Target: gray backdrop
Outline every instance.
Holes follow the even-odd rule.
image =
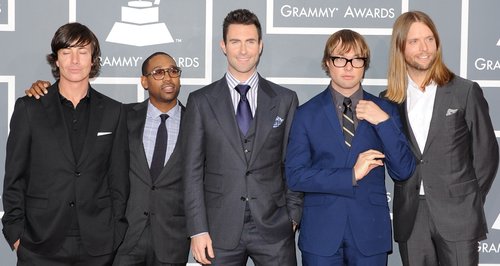
[[[498,102],[500,98],[500,36],[498,12],[500,8],[500,1],[490,0],[376,0],[263,0],[255,1],[233,0],[210,0],[154,1],[96,0],[77,1],[73,0],[0,0],[0,126],[0,165],[5,161],[5,144],[8,133],[8,124],[16,97],[24,96],[24,90],[36,79],[54,80],[44,57],[50,50],[50,41],[56,29],[68,21],[78,21],[90,27],[100,39],[103,59],[101,76],[91,82],[96,89],[122,102],[133,102],[145,100],[146,94],[139,84],[140,67],[144,58],[155,51],[165,51],[172,54],[183,71],[180,100],[185,103],[188,93],[221,77],[226,69],[226,61],[219,47],[222,31],[222,20],[229,11],[238,8],[247,8],[255,12],[261,20],[264,36],[264,52],[258,69],[262,75],[297,92],[302,103],[323,90],[329,81],[321,69],[320,64],[324,44],[329,35],[340,28],[352,28],[365,36],[372,50],[372,63],[365,76],[363,83],[367,90],[376,94],[385,88],[388,50],[392,24],[397,16],[406,10],[421,10],[427,12],[436,22],[443,44],[445,61],[455,73],[478,82],[482,86],[491,109],[490,113],[498,136],[500,136],[500,118]],[[493,186],[486,203],[486,212],[489,229],[488,239],[479,243],[480,265],[500,265],[500,182],[496,181]],[[16,260],[5,241],[0,241],[0,265],[14,265]],[[394,254],[389,256],[389,265],[401,265],[396,244]],[[147,5],[151,14],[136,13],[135,5]],[[387,179],[388,199],[392,206],[392,181]],[[3,177],[3,166],[0,173]]]

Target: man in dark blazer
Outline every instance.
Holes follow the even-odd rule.
[[[184,111],[184,107],[177,98],[180,91],[180,79],[181,71],[172,57],[164,52],[156,52],[143,61],[142,70],[141,84],[149,92],[149,99],[141,103],[127,105],[127,121],[130,155],[130,182],[131,188],[126,215],[129,225],[124,241],[119,250],[114,262],[116,266],[136,265],[173,266],[185,265],[188,259],[189,249],[189,240],[187,236],[184,210],[182,172],[182,159],[178,140],[181,121]],[[151,162],[153,158],[156,135],[162,113],[168,115],[166,126],[168,134],[168,143],[164,166],[158,176],[154,179],[154,173],[150,173]]]
[[[11,122],[7,148],[3,201],[5,213],[2,218],[4,234],[11,247],[17,251],[18,265],[110,265],[127,228],[125,216],[126,204],[129,192],[128,165],[128,151],[125,113],[121,104],[101,94],[90,87],[88,79],[97,76],[100,68],[100,52],[98,40],[87,27],[78,23],[68,23],[57,30],[52,40],[52,53],[47,56],[54,75],[58,80],[49,90],[48,94],[40,100],[24,97],[17,100]]]
[[[189,239],[186,235],[186,224],[184,212],[182,173],[182,159],[178,143],[180,124],[185,108],[177,99],[181,86],[180,82],[181,70],[171,56],[163,52],[155,52],[143,61],[142,68],[141,84],[148,92],[150,98],[141,103],[126,104],[130,159],[130,195],[127,205],[126,215],[129,225],[125,238],[112,264],[117,266],[136,265],[158,265],[169,266],[186,264],[189,252]],[[154,179],[150,167],[154,152],[157,131],[161,114],[169,114],[165,126],[168,132],[167,145],[164,166],[159,175]],[[30,96],[40,97],[47,93],[47,87],[51,85],[46,81],[36,81],[26,93]]]
[[[304,192],[304,208],[299,237],[299,247],[302,253],[303,265],[329,265],[333,266],[356,265],[385,266],[387,262],[387,255],[392,249],[391,225],[385,185],[385,168],[394,180],[405,180],[410,177],[415,167],[415,161],[403,132],[396,105],[386,101],[364,91],[360,83],[370,59],[369,49],[363,37],[352,30],[341,30],[330,36],[325,46],[322,65],[331,82],[327,89],[298,108],[291,129],[286,159],[286,174],[288,185],[291,190]]]
[[[223,78],[189,95],[185,117],[185,122],[182,127],[182,142],[184,163],[185,197],[187,228],[191,241],[192,252],[196,260],[202,264],[223,265],[246,265],[249,256],[257,265],[296,265],[296,259],[293,222],[300,222],[301,210],[301,194],[290,192],[287,188],[283,171],[283,163],[289,128],[297,103],[297,95],[291,91],[264,79],[257,73],[256,68],[262,49],[262,38],[261,27],[257,17],[250,10],[232,10],[226,17],[223,24],[223,40],[220,45],[228,60],[228,71]],[[235,90],[236,85],[248,85],[246,95]],[[246,119],[238,120],[241,114],[247,114]],[[248,104],[250,109],[239,105]]]
[[[498,146],[488,111],[488,105],[478,84],[454,75],[445,65],[442,60],[442,49],[436,27],[428,15],[418,11],[403,13],[396,21],[394,25],[391,45],[388,86],[385,97],[399,104],[405,132],[411,143],[413,152],[419,162],[414,175],[406,182],[396,182],[394,189],[394,227],[395,239],[398,243],[402,260],[404,266],[461,265],[478,265],[479,259],[477,242],[486,239],[487,225],[483,207],[489,190],[495,177],[499,161]]]

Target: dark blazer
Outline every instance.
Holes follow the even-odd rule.
[[[425,195],[430,214],[439,233],[446,241],[480,240],[486,238],[487,226],[483,206],[488,192],[496,175],[499,162],[498,146],[488,109],[488,105],[478,84],[474,82],[455,76],[449,83],[437,89],[433,112],[429,131],[424,151],[421,153],[408,120],[406,102],[402,103],[399,108],[407,136],[411,143],[413,152],[418,163],[415,173],[411,178],[403,182],[396,182],[394,189],[394,222],[395,240],[403,242],[407,241],[412,231],[418,207],[421,179],[424,183]]]
[[[48,94],[38,100],[27,97],[17,99],[11,121],[7,149],[3,199],[5,214],[2,219],[4,235],[11,246],[20,237],[21,245],[34,252],[44,254],[52,254],[59,250],[61,244],[69,229],[72,213],[76,210],[82,243],[88,253],[94,256],[109,254],[121,243],[127,227],[125,216],[126,204],[129,192],[128,167],[128,150],[125,114],[121,103],[115,101],[90,88],[90,111],[87,132],[82,153],[78,161],[75,161],[67,129],[63,117],[59,95],[58,81],[48,89]]]
[[[331,256],[338,251],[343,240],[346,226],[350,226],[358,249],[366,256],[370,256],[390,251],[392,247],[391,225],[385,185],[385,168],[394,180],[404,180],[410,177],[415,168],[415,160],[403,132],[396,106],[363,91],[363,99],[372,101],[389,115],[389,119],[375,126],[364,120],[359,120],[350,150],[345,143],[341,123],[338,118],[332,96],[332,89],[329,85],[327,89],[298,108],[292,125],[286,159],[286,173],[289,189],[304,192],[304,211],[301,223],[299,238],[299,246],[302,251],[322,256]],[[372,148],[385,154],[384,167],[377,167],[373,169],[353,187],[353,169],[359,154]]]
[[[166,263],[187,263],[189,251],[189,238],[187,237],[184,210],[182,174],[182,159],[179,145],[176,146],[171,156],[160,174],[153,183],[152,180],[143,144],[143,135],[149,99],[144,102],[127,106],[127,121],[130,155],[130,168],[129,172],[131,188],[126,215],[129,225],[124,241],[117,253],[129,254],[136,245],[146,225],[149,221],[151,229],[155,254],[160,261]],[[185,107],[181,105],[183,115]]]
[[[293,233],[291,219],[299,222],[301,215],[301,193],[293,193],[287,189],[283,169],[284,154],[290,126],[298,101],[295,92],[268,81],[259,76],[259,87],[257,108],[253,123],[255,123],[255,137],[250,149],[244,150],[235,116],[235,112],[225,77],[189,95],[182,138],[185,168],[185,200],[188,235],[192,236],[202,232],[209,232],[215,248],[231,249],[237,246],[243,228],[246,202],[244,197],[248,197],[248,205],[257,228],[263,238],[270,242],[274,242],[290,237]],[[251,152],[248,162],[246,155]]]

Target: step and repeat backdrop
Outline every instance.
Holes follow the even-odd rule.
[[[320,63],[325,42],[331,33],[343,28],[350,28],[364,35],[372,50],[372,62],[363,81],[364,89],[376,94],[385,89],[388,53],[392,24],[400,13],[410,10],[421,10],[429,14],[437,25],[442,41],[445,61],[452,70],[463,77],[477,81],[482,87],[490,106],[490,113],[498,136],[500,136],[500,41],[499,18],[500,2],[493,0],[376,0],[262,0],[256,1],[234,0],[148,0],[137,1],[115,0],[110,1],[92,0],[44,0],[40,1],[14,0],[0,0],[0,165],[5,163],[5,144],[9,132],[8,125],[16,98],[23,96],[25,89],[38,79],[54,81],[45,57],[50,51],[50,42],[54,33],[59,26],[71,21],[78,21],[88,26],[100,38],[102,54],[102,74],[91,82],[94,87],[105,94],[125,103],[142,101],[148,96],[140,84],[140,66],[146,57],[156,51],[164,51],[171,54],[183,70],[180,99],[184,104],[189,93],[222,77],[226,70],[226,60],[219,47],[219,42],[222,38],[222,20],[229,11],[239,8],[248,8],[258,15],[263,27],[264,50],[258,68],[260,73],[271,80],[296,91],[302,103],[326,88],[329,80],[321,69]],[[486,212],[489,230],[488,239],[477,244],[480,255],[480,265],[500,265],[500,180],[495,181],[487,199]],[[15,265],[16,257],[3,239],[0,243],[0,265]],[[396,243],[394,251],[389,257],[389,266],[401,265]],[[387,180],[387,198],[391,207],[393,185],[391,180]],[[0,166],[0,177],[4,176],[4,168]]]

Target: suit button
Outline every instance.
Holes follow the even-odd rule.
[[[80,177],[81,176],[81,172],[77,171],[74,173],[76,177]]]
[[[69,205],[70,207],[74,207],[75,206],[75,202],[71,201],[70,200]]]
[[[248,201],[249,200],[248,197],[243,197],[243,196],[239,199],[243,201]]]
[[[250,151],[247,149],[244,150],[245,153],[249,153]]]
[[[151,189],[151,190],[155,190],[156,188],[156,186],[152,186]]]
[[[145,211],[143,214],[146,216],[149,216],[149,212]]]
[[[248,171],[245,173],[245,176],[249,176],[251,173],[252,172]]]

